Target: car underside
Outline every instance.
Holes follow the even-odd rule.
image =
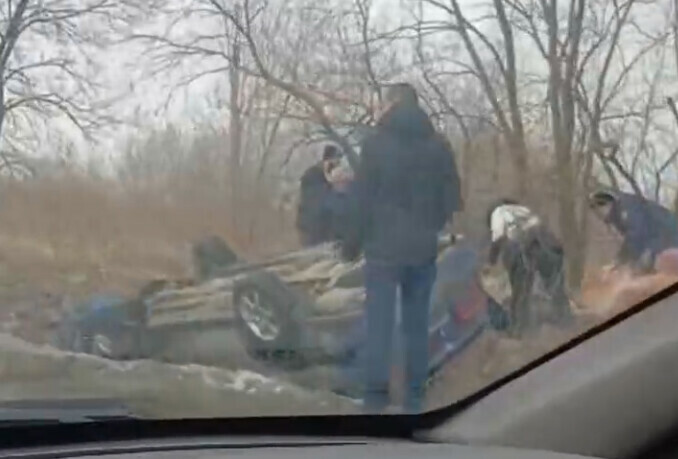
[[[354,384],[360,379],[361,353],[367,330],[364,316],[363,259],[349,264],[341,260],[334,245],[327,244],[258,263],[245,263],[228,256],[228,263],[210,267],[204,258],[197,271],[204,275],[195,279],[151,281],[135,298],[96,297],[75,309],[63,319],[59,347],[114,359],[147,358],[180,363],[202,363],[214,365],[232,365],[237,354],[239,364],[255,363],[272,371],[288,371],[323,365],[336,366],[337,391]],[[429,372],[431,376],[490,326],[501,326],[501,321],[493,320],[501,309],[484,291],[479,280],[480,263],[477,251],[471,245],[458,242],[453,244],[442,244],[438,260],[438,273],[430,305],[429,354]],[[396,333],[396,356],[400,346]],[[488,307],[496,314],[488,314]]]

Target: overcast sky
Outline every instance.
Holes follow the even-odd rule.
[[[109,157],[120,151],[126,138],[139,127],[143,129],[171,122],[188,129],[202,121],[226,118],[223,112],[223,101],[218,100],[216,88],[224,89],[224,76],[220,75],[204,78],[192,84],[189,91],[177,91],[171,104],[163,107],[173,81],[180,75],[195,71],[195,63],[174,70],[172,80],[160,75],[152,79],[144,78],[144,69],[140,53],[142,49],[140,44],[124,44],[110,49],[98,59],[103,68],[99,78],[110,88],[110,94],[121,98],[115,109],[116,115],[137,126],[119,126],[106,132],[102,137],[103,143],[95,148],[81,141],[76,142],[82,154],[99,158]],[[538,56],[534,47],[527,38],[519,35],[517,40],[518,64],[523,72],[543,72],[543,62]],[[406,5],[413,0],[375,0],[375,20],[379,23],[389,22],[397,23],[405,18],[401,5]],[[639,8],[635,11],[636,19],[647,27],[659,27],[667,18],[666,12],[658,8],[647,8],[641,12]],[[487,10],[487,2],[480,0],[460,0],[469,19],[480,18]],[[495,22],[484,21],[480,26],[491,37],[499,37]],[[625,53],[630,54],[637,45],[637,38],[623,36]],[[440,11],[429,8],[426,13],[430,18],[443,19]],[[653,68],[646,68],[635,77],[645,76]],[[673,62],[669,59],[671,74],[675,75]],[[152,27],[161,28],[163,22],[156,22]],[[71,129],[60,123],[70,133],[77,138]],[[49,152],[49,145],[44,151]]]

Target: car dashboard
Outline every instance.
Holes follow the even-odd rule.
[[[0,456],[25,459],[49,457],[72,458],[92,458],[104,455],[109,459],[213,459],[231,457],[259,459],[300,459],[304,458],[331,459],[339,459],[347,457],[403,459],[415,457],[422,459],[454,458],[459,459],[562,459],[585,457],[545,451],[494,447],[428,443],[419,443],[403,440],[355,440],[339,441],[335,439],[324,440],[316,438],[312,440],[285,440],[257,441],[251,440],[235,441],[231,440],[220,442],[214,439],[207,441],[174,441],[109,443],[82,445],[71,447],[36,448],[1,452]]]

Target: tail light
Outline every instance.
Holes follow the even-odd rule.
[[[487,306],[487,297],[480,287],[478,282],[474,281],[462,297],[455,307],[454,316],[457,323],[467,322],[478,316]]]

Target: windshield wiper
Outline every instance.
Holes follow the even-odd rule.
[[[34,425],[73,423],[81,423],[139,419],[122,401],[115,399],[97,398],[79,399],[37,399],[8,401],[0,402],[0,426]]]

